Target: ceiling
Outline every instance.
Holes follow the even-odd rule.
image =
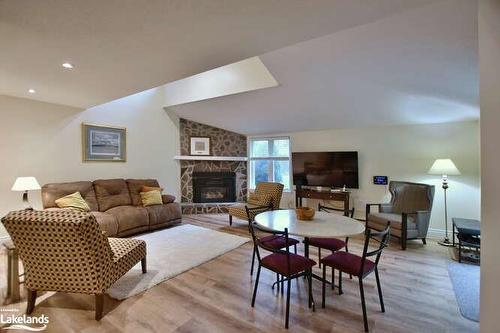
[[[43,0],[0,0],[0,38],[2,45],[0,56],[0,94],[31,98],[49,102],[87,108],[211,69],[299,42],[372,21],[430,3],[436,0],[307,0],[214,0],[206,1],[184,0]],[[60,66],[67,60],[77,67],[71,71],[64,71]],[[27,93],[29,87],[37,90],[34,96]]]
[[[182,117],[245,134],[261,134],[335,128],[350,128],[399,124],[425,124],[479,119],[478,92],[477,24],[477,2],[468,0],[441,1],[403,12],[375,21],[346,29],[262,54],[260,59],[279,83],[278,87],[212,99],[168,108]]]
[[[0,94],[22,97],[85,108],[103,103],[214,68],[314,38],[373,22],[436,2],[436,0],[273,0],[214,0],[206,1],[184,0],[43,0],[0,0],[0,39],[2,43],[0,55]],[[288,51],[284,50],[265,55],[263,59],[284,82],[291,80],[283,65],[275,64],[281,52],[302,53],[296,47]],[[70,71],[62,69],[61,64],[67,61],[74,64],[76,68]],[[36,89],[36,94],[28,94],[28,88]],[[318,67],[303,70],[307,75]],[[341,57],[341,51],[336,50],[335,58]],[[452,13],[457,11],[449,5]],[[445,13],[448,20],[451,13]],[[471,23],[467,17],[466,26]],[[296,55],[298,65],[300,56]]]

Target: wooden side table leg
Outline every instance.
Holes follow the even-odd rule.
[[[18,256],[17,251],[12,251],[11,258],[12,261],[10,266],[11,269],[9,273],[10,277],[11,297],[11,302],[15,303],[20,301],[20,294],[19,271],[19,260]]]
[[[9,300],[12,296],[12,252],[11,250],[7,250],[7,295],[6,295]]]

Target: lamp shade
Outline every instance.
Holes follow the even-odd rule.
[[[22,191],[37,190],[41,189],[41,188],[38,182],[35,177],[18,177],[13,185],[11,190],[14,191]]]
[[[431,167],[428,172],[428,174],[439,175],[460,175],[460,172],[451,159],[436,159],[432,166]]]

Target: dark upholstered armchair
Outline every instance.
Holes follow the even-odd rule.
[[[377,230],[384,230],[388,221],[391,223],[391,235],[400,238],[401,242],[401,249],[406,250],[407,240],[416,239],[421,239],[425,245],[428,231],[435,187],[431,185],[416,183],[396,181],[391,181],[389,185],[389,190],[392,196],[390,202],[385,204],[367,204],[366,211],[366,223],[367,227]],[[378,212],[372,212],[372,206],[378,206]]]

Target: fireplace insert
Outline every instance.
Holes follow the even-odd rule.
[[[233,172],[193,172],[192,178],[193,188],[193,202],[198,203],[225,202],[236,202],[236,194],[235,190],[236,184],[236,174]]]

